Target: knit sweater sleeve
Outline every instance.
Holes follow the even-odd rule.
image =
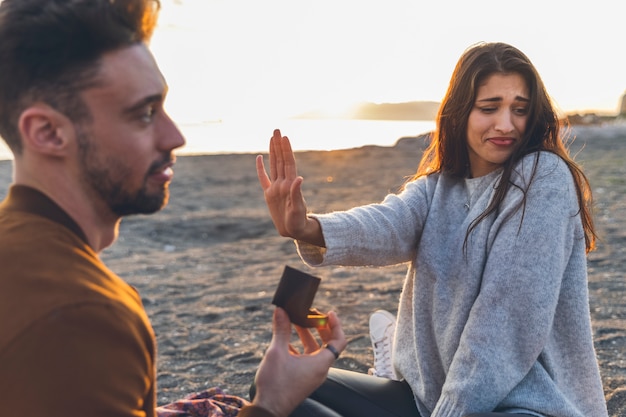
[[[552,332],[568,332],[576,329],[555,328],[555,312],[559,303],[569,302],[560,298],[561,287],[568,284],[562,281],[570,264],[584,265],[584,239],[572,175],[563,161],[551,154],[542,153],[530,187],[528,182],[532,176],[534,156],[523,158],[512,178],[513,185],[505,198],[490,232],[485,266],[479,293],[470,311],[457,349],[447,374],[440,398],[431,417],[445,417],[458,416],[459,412],[479,408],[493,410],[530,372],[532,367],[537,366],[538,357],[549,341]],[[575,291],[585,292],[584,284]],[[587,335],[573,335],[583,338]]]
[[[296,242],[298,252],[304,262],[311,266],[337,265],[352,266],[375,266],[392,265],[410,261],[414,256],[417,243],[428,212],[429,201],[432,190],[432,180],[424,177],[408,184],[400,194],[389,194],[383,202],[354,208],[347,211],[310,215],[319,221],[327,247],[322,248],[300,241]]]

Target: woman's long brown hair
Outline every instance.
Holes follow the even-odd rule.
[[[483,220],[498,209],[512,184],[510,180],[514,165],[524,156],[537,151],[547,151],[558,155],[567,165],[574,179],[585,238],[587,252],[594,250],[596,238],[591,211],[593,199],[589,182],[583,171],[571,157],[565,143],[564,130],[537,71],[526,55],[513,46],[502,43],[479,43],[466,50],[457,63],[437,116],[437,127],[431,136],[430,143],[426,149],[413,179],[433,173],[440,172],[453,176],[464,177],[469,176],[469,157],[467,139],[467,128],[469,115],[474,105],[478,88],[489,76],[495,73],[521,75],[527,84],[530,100],[527,127],[521,144],[504,164],[502,178],[497,187],[494,197],[485,211],[470,224],[466,237],[466,242],[471,231]],[[532,183],[537,164],[538,153],[535,162],[535,167],[528,186]],[[525,206],[525,196],[521,204]]]

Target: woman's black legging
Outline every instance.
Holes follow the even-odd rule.
[[[415,400],[409,385],[404,381],[396,381],[384,378],[376,377],[361,373],[331,368],[325,382],[299,407],[292,413],[291,417],[300,417],[318,415],[326,416],[359,417],[367,416],[388,417],[419,417],[420,415],[416,407]],[[326,414],[318,406],[325,406],[333,414]],[[315,414],[320,412],[324,414]]]
[[[405,381],[397,381],[371,376],[366,374],[334,368],[330,368],[326,381],[315,391],[292,413],[289,417],[365,417],[369,416],[384,417],[420,417],[411,389]],[[487,412],[483,413],[472,414],[464,417],[503,417],[522,416],[517,414]],[[251,386],[250,397],[254,399],[255,387]]]
[[[369,416],[384,417],[420,417],[411,389],[406,382],[376,377],[361,373],[331,368],[325,382],[289,416],[292,417],[360,417]],[[250,392],[250,397],[254,399],[255,387],[253,386]]]

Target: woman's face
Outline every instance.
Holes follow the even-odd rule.
[[[468,119],[467,136],[471,177],[478,177],[483,176],[502,166],[518,147],[524,134],[528,118],[529,100],[528,88],[524,79],[520,74],[514,73],[507,74],[495,73],[485,79],[478,87],[475,102]]]

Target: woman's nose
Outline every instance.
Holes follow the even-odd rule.
[[[502,133],[508,133],[514,130],[514,126],[512,117],[513,117],[512,113],[508,110],[503,110],[498,113],[496,117],[495,130]]]

